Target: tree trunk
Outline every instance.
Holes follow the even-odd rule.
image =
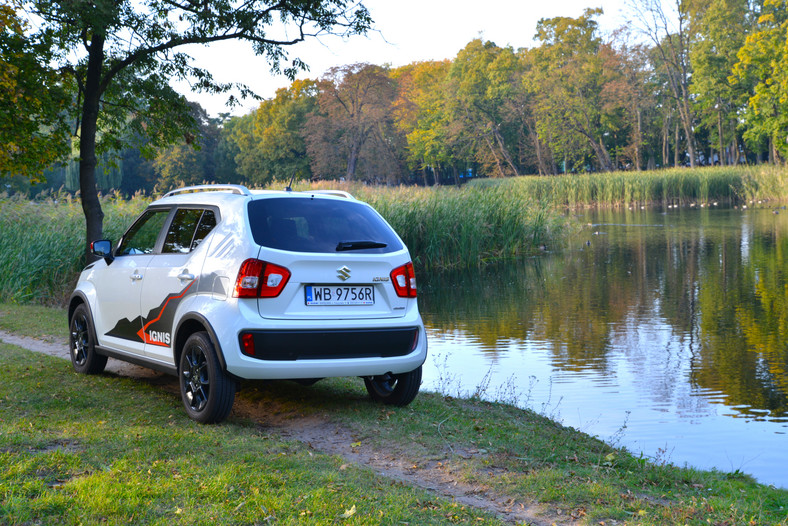
[[[90,243],[103,237],[103,214],[96,184],[96,168],[97,164],[96,147],[97,123],[100,103],[102,66],[104,61],[104,36],[94,32],[89,49],[88,65],[84,88],[84,99],[81,118],[79,175],[82,206],[86,221],[86,261],[90,262],[96,260],[90,251]]]
[[[590,140],[591,145],[594,150],[599,161],[601,167],[603,171],[608,172],[614,171],[614,166],[612,162],[609,154],[601,139],[597,141]]]
[[[636,110],[636,126],[635,149],[635,157],[636,171],[641,171],[642,167],[642,150],[641,146],[642,138],[642,112],[639,106]]]
[[[515,176],[519,176],[519,172],[510,155],[505,145],[504,140],[502,136],[495,125],[491,123],[493,131],[494,138],[495,138],[502,155],[507,163],[511,168]]]
[[[719,138],[720,164],[722,166],[728,165],[726,157],[728,157],[724,153],[725,151],[723,133],[723,124],[722,111],[718,111],[718,132]]]
[[[680,141],[679,126],[679,122],[675,122],[675,131],[674,135],[675,139],[674,148],[674,167],[678,167],[680,163],[680,156],[679,151]]]
[[[662,128],[662,168],[665,169],[670,166],[669,159],[670,155],[669,132],[669,120],[666,118]]]
[[[502,165],[495,150],[496,150],[492,142],[488,136],[484,133],[484,139],[487,144],[490,151],[495,161],[500,177],[505,177],[505,173]]]
[[[696,158],[694,134],[692,127],[692,115],[690,110],[688,101],[685,98],[680,106],[682,108],[681,119],[685,134],[685,139],[687,147],[687,152],[690,159],[690,167],[695,168],[696,166]]]
[[[353,140],[348,155],[346,178],[349,182],[350,181],[354,180],[359,153],[361,145],[359,140]]]

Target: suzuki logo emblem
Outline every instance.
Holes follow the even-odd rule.
[[[343,281],[345,281],[349,279],[351,275],[351,269],[346,266],[341,266],[343,267],[337,269],[337,277]]]

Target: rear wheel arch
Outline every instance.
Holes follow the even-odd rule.
[[[213,328],[206,318],[198,313],[189,313],[181,318],[175,331],[175,336],[173,350],[173,356],[176,367],[179,363],[184,346],[189,337],[198,332],[206,332],[215,350],[221,369],[226,373],[227,369],[222,347]]]

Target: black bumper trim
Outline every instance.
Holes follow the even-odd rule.
[[[325,330],[291,331],[285,330],[251,330],[242,332],[239,336],[240,350],[247,356],[263,360],[282,361],[292,361],[302,359],[333,359],[356,358],[394,357],[407,355],[415,349],[418,336],[418,326],[393,329]],[[247,353],[243,342],[244,335],[252,335],[254,346],[254,354]]]

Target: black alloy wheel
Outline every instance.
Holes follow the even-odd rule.
[[[201,423],[209,424],[221,422],[229,415],[234,401],[236,386],[235,382],[226,375],[220,366],[212,343],[206,332],[199,332],[190,336],[186,341],[179,363],[179,378],[182,400],[187,413],[192,419]]]
[[[98,374],[102,372],[106,366],[107,362],[107,357],[96,352],[94,335],[92,321],[87,308],[84,304],[80,304],[73,312],[69,325],[69,345],[71,362],[75,371],[85,374]]]

